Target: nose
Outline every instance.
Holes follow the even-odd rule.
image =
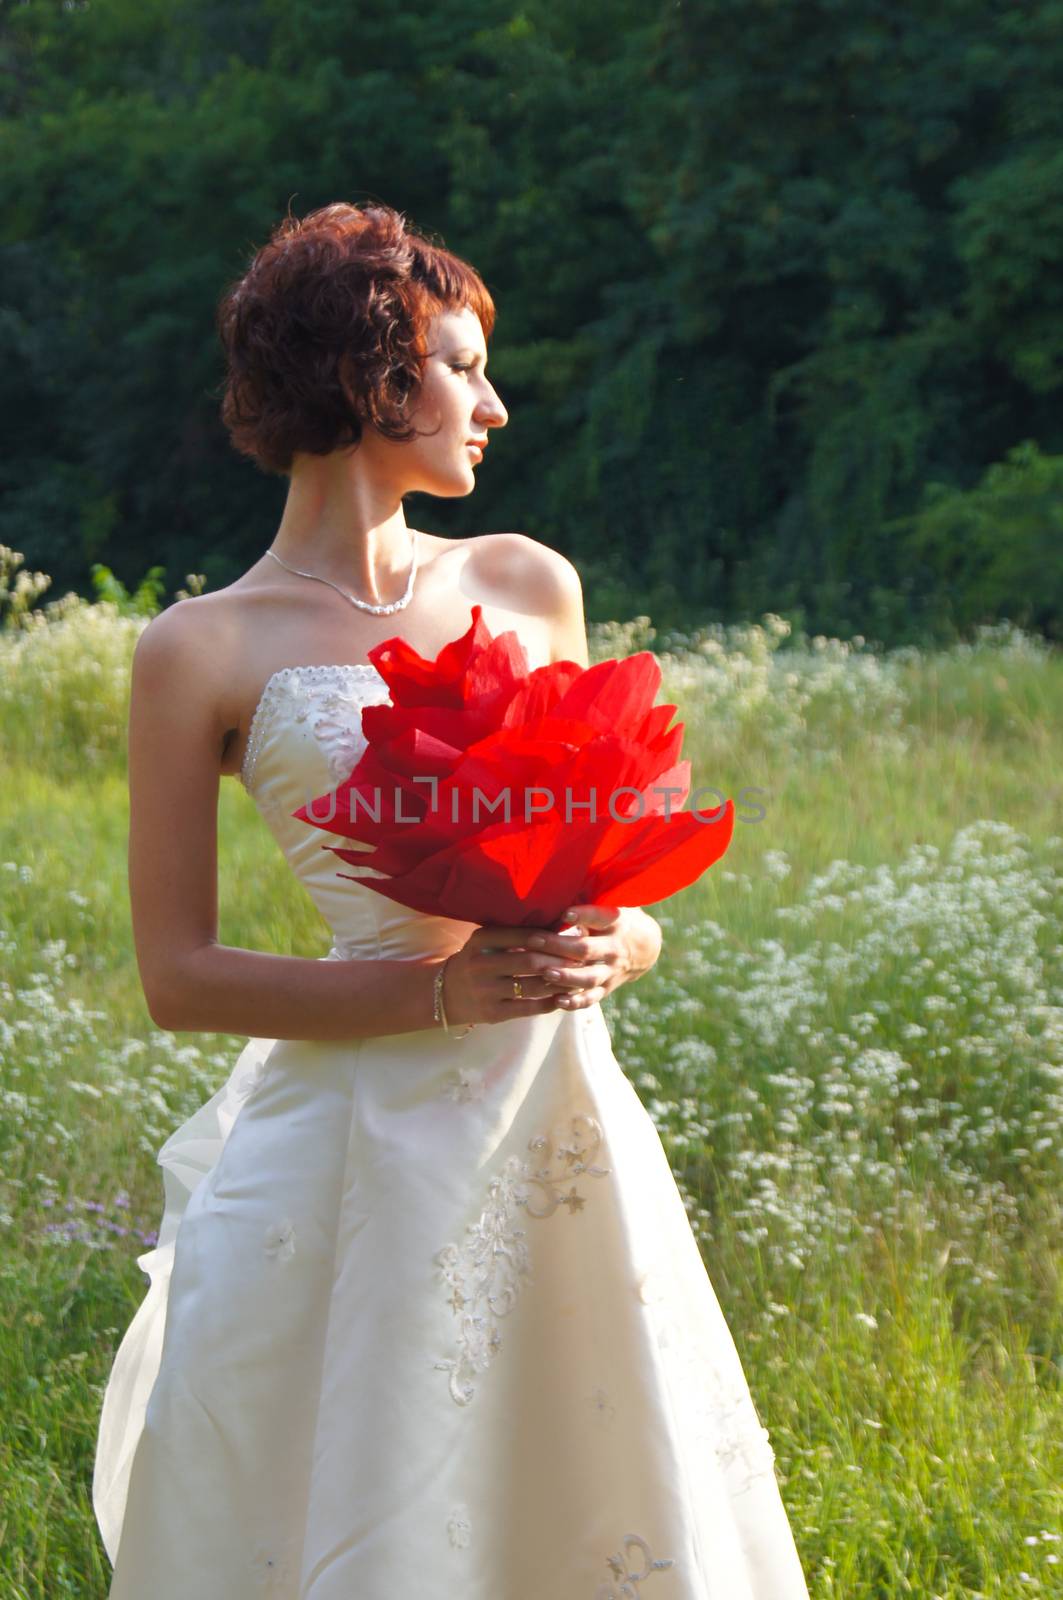
[[[504,426],[508,420],[508,413],[496,391],[492,390],[492,399],[476,411],[477,418],[484,426],[497,427]]]

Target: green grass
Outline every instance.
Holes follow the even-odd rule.
[[[1063,1312],[1059,1252],[1063,1134],[1063,840],[1063,660],[1004,628],[945,654],[881,653],[827,641],[790,642],[770,618],[764,625],[660,642],[664,698],[678,703],[694,785],[767,790],[763,821],[738,824],[730,854],[694,888],[654,908],[666,932],[657,968],[605,1001],[616,1053],[660,1131],[778,1458],[779,1481],[815,1598],[1063,1596]],[[136,623],[104,605],[70,608],[24,638],[0,634],[0,704],[5,780],[0,793],[0,920],[3,962],[0,1139],[0,1481],[0,1597],[105,1596],[109,1570],[95,1530],[89,1489],[100,1398],[115,1348],[147,1285],[136,1263],[162,1213],[158,1145],[225,1077],[243,1040],[160,1033],[147,1017],[133,956],[127,902],[123,698]],[[320,956],[328,933],[237,784],[227,782],[220,802],[221,938],[230,945]],[[641,648],[648,636],[641,625],[594,631],[596,656]]]

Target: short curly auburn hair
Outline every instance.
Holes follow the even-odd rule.
[[[254,256],[245,274],[227,287],[217,306],[216,327],[228,363],[220,413],[235,449],[268,473],[289,474],[296,450],[321,455],[360,441],[366,421],[387,437],[406,443],[417,435],[406,419],[406,406],[423,378],[428,323],[435,314],[468,306],[478,315],[487,341],[493,331],[496,309],[486,286],[471,266],[411,228],[401,213],[388,206],[333,203],[299,218],[286,216]]]

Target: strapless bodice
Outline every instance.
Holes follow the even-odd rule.
[[[460,948],[477,925],[411,910],[340,874],[357,871],[323,846],[340,844],[355,850],[370,849],[311,826],[291,814],[300,807],[344,782],[367,746],[361,727],[361,710],[370,704],[391,703],[385,680],[371,663],[357,663],[284,667],[269,677],[253,716],[240,778],[288,861],[332,931],[335,953],[349,959],[416,959]],[[366,876],[384,876],[367,867]]]

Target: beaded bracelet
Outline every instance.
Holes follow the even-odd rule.
[[[433,1001],[434,1021],[442,1023],[445,1032],[450,1036],[460,1039],[465,1038],[474,1028],[476,1024],[466,1024],[463,1033],[453,1033],[448,1024],[443,1003],[443,987],[446,965],[452,957],[448,956],[440,965],[434,977],[433,992]]]

